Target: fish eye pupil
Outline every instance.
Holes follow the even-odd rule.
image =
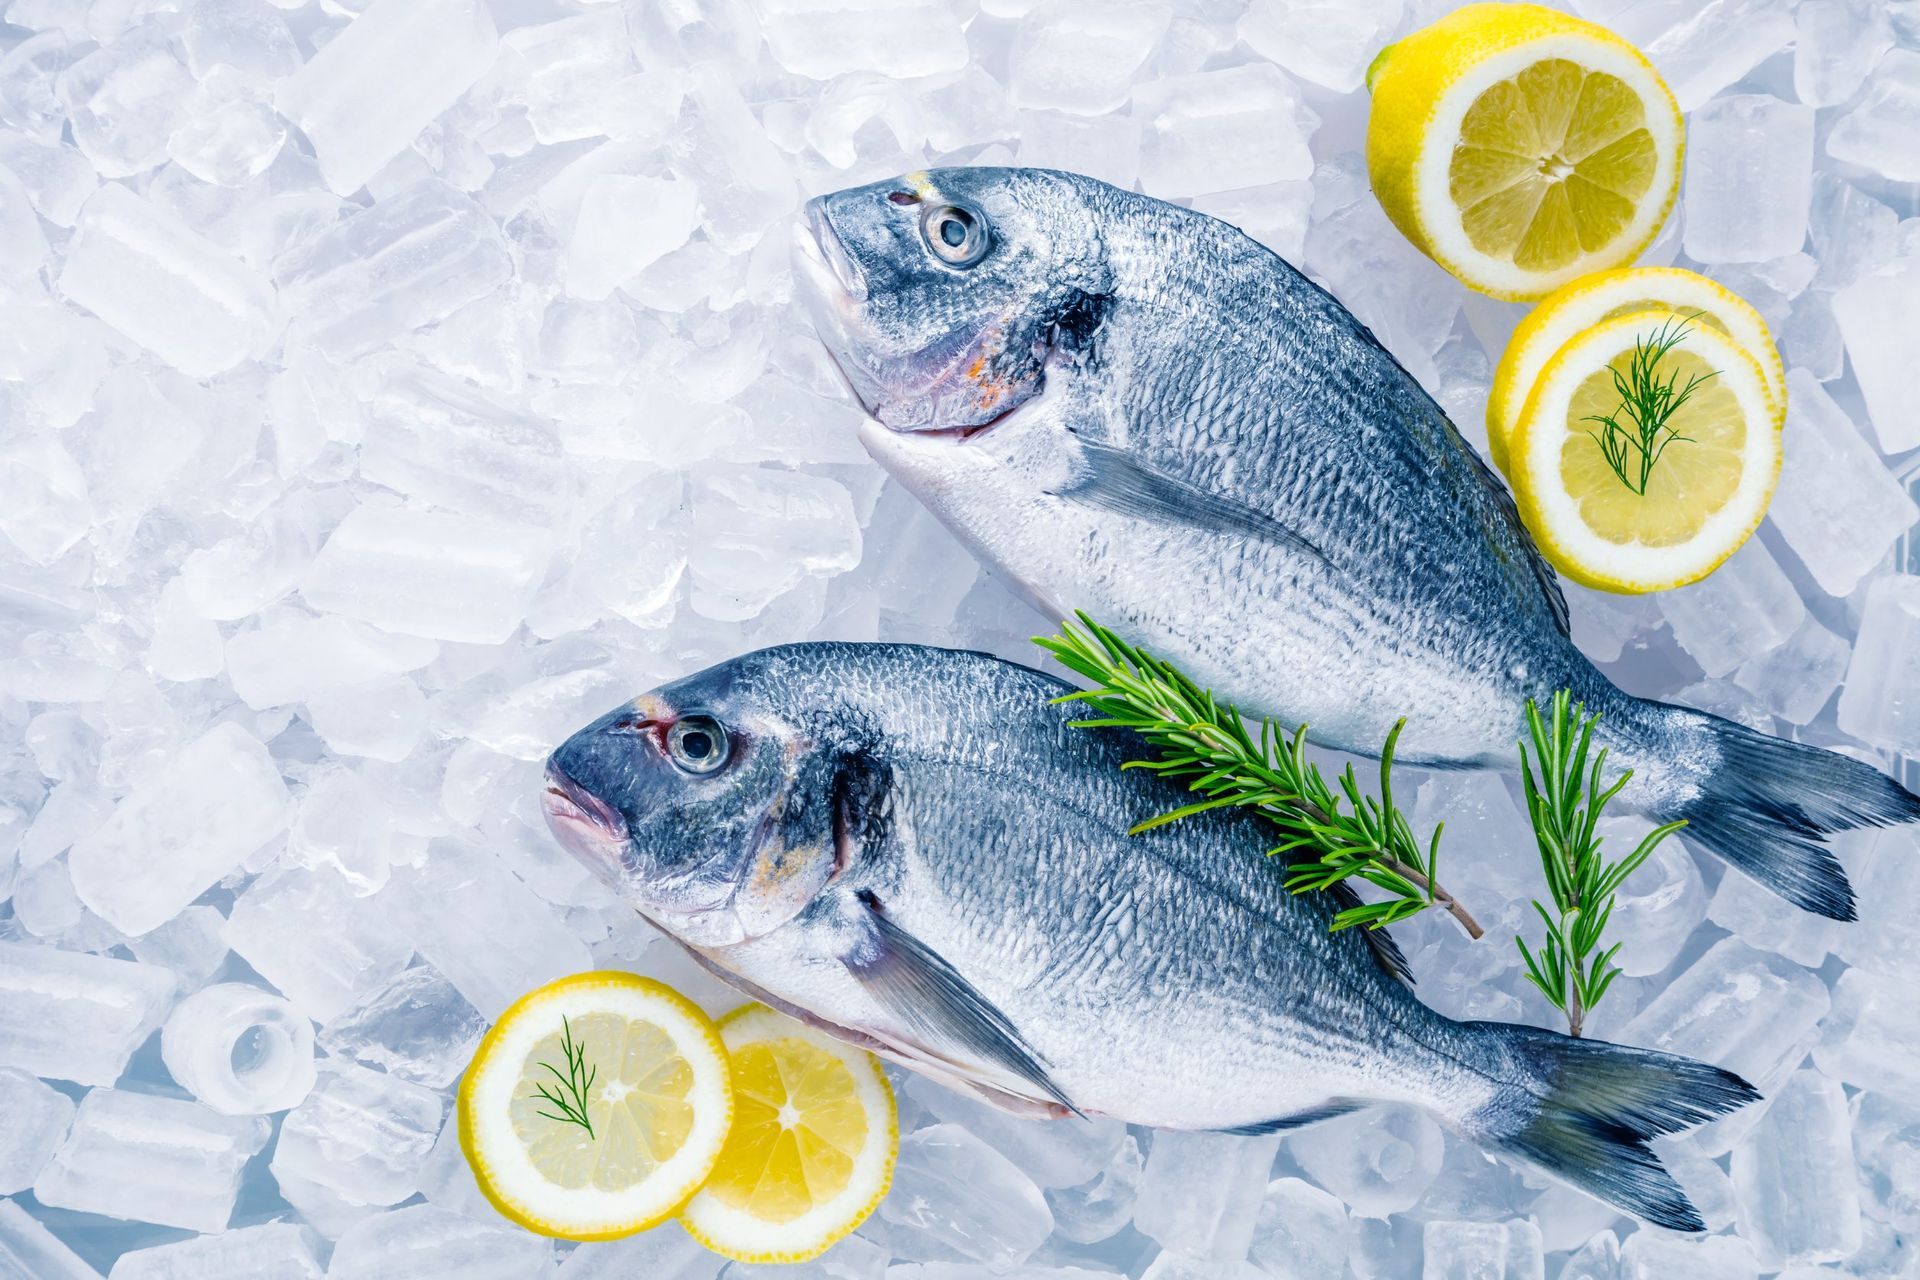
[[[944,243],[951,247],[959,247],[965,240],[968,228],[965,222],[960,216],[951,215],[942,220],[939,231],[940,237]]]
[[[682,739],[682,748],[689,757],[696,760],[703,760],[709,755],[712,749],[711,739],[705,733],[696,730],[688,732]]]

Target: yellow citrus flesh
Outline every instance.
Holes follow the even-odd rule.
[[[1647,311],[1605,320],[1564,345],[1543,370],[1520,416],[1512,442],[1510,470],[1521,515],[1549,560],[1570,578],[1589,586],[1627,594],[1672,588],[1704,578],[1744,542],[1763,517],[1779,473],[1781,440],[1760,366],[1720,329],[1686,325],[1676,313]],[[1641,494],[1623,480],[1599,447],[1605,427],[1594,419],[1608,415],[1628,427],[1614,373],[1626,374],[1637,344],[1649,345],[1678,331],[1681,337],[1655,365],[1656,378],[1682,389],[1696,376],[1704,379],[1666,423],[1676,436],[1659,454]],[[1628,473],[1639,480],[1630,450]]]
[[[1537,5],[1482,3],[1462,8],[1384,50],[1368,73],[1373,96],[1366,153],[1373,187],[1389,217],[1413,243],[1471,287],[1503,299],[1537,298],[1580,274],[1630,262],[1656,234],[1676,196],[1685,131],[1676,103],[1644,55],[1606,29]]]
[[[732,1133],[707,1183],[680,1213],[683,1224],[703,1245],[730,1258],[751,1263],[796,1262],[818,1256],[855,1229],[876,1208],[888,1188],[899,1142],[894,1099],[878,1061],[870,1054],[834,1040],[759,1005],[748,1005],[721,1019],[720,1030],[730,1055],[737,1112]]]
[[[1674,311],[1698,325],[1719,329],[1744,349],[1760,366],[1777,426],[1784,421],[1786,392],[1783,367],[1764,319],[1742,298],[1709,278],[1679,267],[1634,267],[1594,273],[1572,281],[1542,301],[1516,328],[1497,367],[1487,405],[1489,452],[1504,473],[1508,468],[1508,444],[1516,420],[1540,371],[1564,343],[1601,321],[1643,311]]]
[[[482,1190],[502,1213],[537,1233],[584,1240],[614,1238],[644,1229],[671,1217],[708,1176],[725,1142],[734,1112],[729,1065],[717,1028],[695,1005],[660,983],[623,972],[592,972],[561,979],[526,995],[506,1012],[483,1040],[460,1086],[459,1119],[461,1143]],[[568,1118],[567,1108],[578,1106],[592,1129]],[[568,1044],[577,1056],[579,1072],[570,1071]],[[540,1094],[543,1087],[567,1106]]]

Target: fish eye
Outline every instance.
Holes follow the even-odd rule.
[[[726,764],[730,749],[726,730],[716,719],[702,715],[691,715],[682,718],[673,725],[667,736],[667,752],[675,766],[683,772],[695,775],[711,774]]]
[[[947,264],[959,267],[970,267],[982,260],[991,246],[991,235],[985,217],[974,209],[958,204],[930,205],[923,214],[921,222],[923,238],[933,253]]]

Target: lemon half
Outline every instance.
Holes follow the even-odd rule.
[[[1603,321],[1570,340],[1548,361],[1523,409],[1511,442],[1510,473],[1522,518],[1551,562],[1574,580],[1598,589],[1634,593],[1672,588],[1702,579],[1737,550],[1764,516],[1781,464],[1780,435],[1760,365],[1724,332],[1667,311],[1648,311]],[[1591,416],[1617,414],[1621,401],[1612,372],[1626,371],[1637,344],[1651,345],[1678,332],[1678,340],[1654,367],[1658,376],[1683,386],[1696,375],[1705,378],[1668,421],[1679,437],[1660,454],[1641,495],[1625,484],[1605,458],[1594,434],[1605,430]]]
[[[1785,372],[1765,321],[1744,299],[1704,275],[1676,267],[1633,267],[1592,274],[1570,282],[1541,302],[1517,327],[1496,369],[1487,406],[1488,439],[1492,460],[1505,472],[1509,442],[1514,424],[1541,369],[1567,341],[1601,321],[1641,311],[1672,311],[1727,334],[1760,365],[1776,425],[1784,422],[1786,403]]]
[[[854,1230],[874,1211],[888,1190],[898,1149],[898,1125],[894,1097],[878,1060],[871,1054],[832,1039],[755,1003],[723,1017],[719,1029],[732,1061],[732,1083],[738,1110],[731,1135],[706,1184],[680,1213],[689,1233],[714,1252],[749,1263],[799,1262],[818,1256]]]
[[[1676,101],[1649,61],[1636,48],[1604,28],[1537,5],[1480,3],[1466,6],[1383,50],[1368,73],[1372,100],[1366,147],[1372,186],[1389,217],[1414,244],[1472,288],[1505,299],[1536,299],[1578,275],[1630,262],[1656,234],[1677,196],[1685,131]]]
[[[483,1040],[459,1088],[459,1137],[481,1190],[500,1212],[533,1232],[579,1240],[611,1239],[643,1230],[671,1217],[705,1180],[721,1153],[735,1112],[728,1059],[715,1025],[689,1000],[656,981],[621,972],[589,972],[558,980],[527,994],[508,1009]],[[555,1078],[570,1073],[569,1044],[592,1081],[580,1094],[592,1134],[537,1092],[542,1085],[571,1103],[576,1096]]]

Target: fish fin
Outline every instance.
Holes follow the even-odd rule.
[[[1350,1099],[1331,1099],[1327,1103],[1289,1115],[1269,1120],[1223,1129],[1218,1132],[1242,1136],[1262,1136],[1300,1128],[1355,1111],[1370,1104],[1366,1100]]]
[[[976,1060],[1005,1071],[1077,1114],[1083,1114],[1051,1079],[1039,1055],[1029,1046],[1008,1017],[943,958],[889,918],[872,892],[857,894],[870,932],[867,945],[842,960],[851,974],[875,1000],[930,1044],[954,1061]]]
[[[1134,518],[1182,525],[1209,531],[1222,531],[1246,538],[1284,546],[1327,563],[1327,558],[1319,548],[1272,517],[1229,498],[1215,494],[1141,462],[1125,451],[1106,444],[1079,440],[1080,472],[1070,482],[1052,491],[1055,496]]]
[[[1568,1037],[1559,1033],[1510,1024],[1471,1022],[1460,1026],[1497,1040],[1496,1060],[1503,1066],[1494,1096],[1457,1123],[1463,1135],[1541,1169],[1602,1200],[1654,1224],[1678,1231],[1699,1232],[1706,1229],[1698,1212],[1647,1144],[1653,1139],[1714,1120],[1761,1097],[1742,1077],[1715,1066],[1666,1053]]]
[[[1481,486],[1492,499],[1497,517],[1508,542],[1517,543],[1523,552],[1529,569],[1544,598],[1554,625],[1562,636],[1570,637],[1570,611],[1555,570],[1541,552],[1521,519],[1513,496],[1502,481],[1449,421],[1448,426],[1459,454],[1467,460]],[[1496,548],[1502,540],[1496,538]]]
[[[1415,987],[1415,979],[1405,954],[1386,928],[1365,927],[1359,930],[1376,962],[1387,975],[1410,988]],[[1363,900],[1348,881],[1339,881],[1327,890],[1336,913],[1361,905]]]
[[[1920,821],[1920,799],[1873,766],[1825,749],[1781,739],[1705,713],[1681,711],[1711,743],[1705,757],[1716,760],[1694,797],[1660,818],[1686,820],[1685,839],[1722,857],[1758,883],[1806,911],[1841,921],[1856,919],[1854,894],[1844,871],[1825,842],[1831,832]]]

